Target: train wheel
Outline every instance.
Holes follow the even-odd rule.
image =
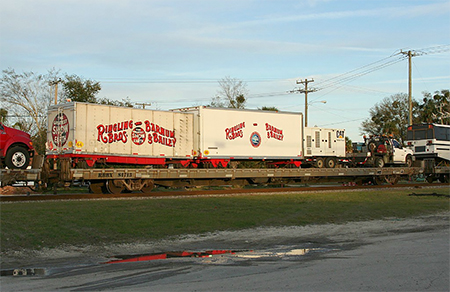
[[[97,182],[93,183],[91,182],[89,186],[90,191],[93,193],[97,194],[101,194],[106,193],[105,187],[105,183],[103,182]]]
[[[328,158],[327,158],[325,163],[327,168],[335,168],[336,166],[336,162],[335,158],[331,157],[330,157]]]
[[[439,178],[440,182],[443,183],[448,183],[449,181],[449,175],[445,174],[441,174]]]
[[[117,183],[113,180],[107,180],[106,183],[106,187],[107,191],[111,194],[119,194],[125,189],[124,186],[118,183]]]
[[[400,176],[394,175],[390,175],[392,176],[388,176],[386,179],[386,180],[389,184],[393,185],[397,184],[400,178],[398,177]]]
[[[386,180],[384,176],[376,176],[374,177],[373,178],[373,183],[376,185],[382,185]]]
[[[144,193],[150,193],[154,188],[154,182],[150,180],[147,180],[146,185],[140,190]]]
[[[324,168],[325,164],[324,159],[320,157],[318,159],[317,157],[316,163],[316,167],[319,168]]]

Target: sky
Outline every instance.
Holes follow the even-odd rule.
[[[344,129],[352,141],[361,141],[360,123],[369,117],[369,110],[384,98],[395,94],[408,92],[408,61],[402,53],[411,50],[417,55],[412,58],[413,96],[416,100],[422,100],[424,91],[433,93],[450,87],[450,0],[444,0],[250,0],[150,0],[146,1],[92,0],[0,0],[0,69],[12,68],[17,72],[33,72],[44,74],[53,68],[65,73],[100,82],[102,89],[98,96],[116,100],[127,98],[136,103],[151,103],[150,108],[164,110],[209,104],[219,89],[218,81],[228,76],[246,82],[248,91],[246,108],[255,109],[263,106],[276,107],[281,111],[305,112],[305,94],[289,92],[302,87],[296,81],[309,79],[308,89],[316,90],[308,94],[308,125]]]

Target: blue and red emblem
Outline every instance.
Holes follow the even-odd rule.
[[[259,133],[257,132],[253,132],[250,137],[250,141],[252,146],[256,148],[260,146],[261,142],[261,137]]]

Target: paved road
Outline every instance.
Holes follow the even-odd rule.
[[[428,228],[404,231],[372,233],[362,240],[358,238],[338,243],[312,242],[294,245],[275,245],[270,248],[206,258],[192,258],[170,259],[145,262],[117,264],[96,264],[60,267],[47,270],[47,276],[1,277],[1,291],[281,291],[449,291],[449,255],[450,251],[449,240],[450,236],[449,228],[441,225],[437,228]]]

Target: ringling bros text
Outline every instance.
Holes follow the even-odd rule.
[[[135,122],[132,120],[106,125],[101,124],[97,126],[97,140],[106,144],[115,143],[127,143],[129,139],[129,130],[131,130],[131,141],[137,145],[141,145],[145,143],[146,140],[148,144],[158,143],[170,147],[175,147],[176,141],[174,130],[170,130],[147,120],[143,122]]]

